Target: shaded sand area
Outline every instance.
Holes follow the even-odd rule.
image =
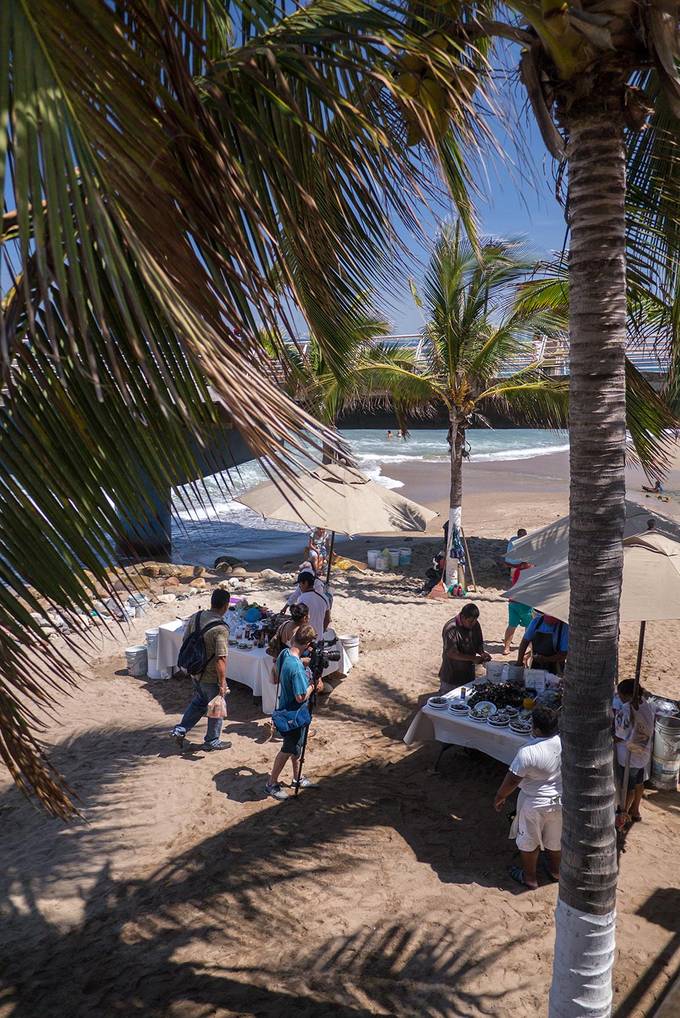
[[[122,647],[135,641],[150,624],[206,605],[206,592],[135,623],[128,635],[103,638],[90,673],[47,723],[53,758],[80,798],[83,819],[66,826],[43,816],[5,781],[0,792],[2,839],[0,950],[0,1018],[52,1018],[286,1016],[363,1018],[370,1015],[531,1018],[544,1014],[550,975],[555,885],[524,895],[505,875],[513,854],[506,818],[495,813],[491,804],[505,767],[489,759],[454,748],[434,774],[435,746],[407,749],[401,740],[418,702],[437,687],[441,628],[455,606],[420,599],[418,574],[438,541],[414,538],[416,563],[408,574],[338,578],[333,624],[361,636],[360,663],[318,708],[306,769],[318,785],[283,805],[263,797],[264,780],[276,749],[248,690],[236,687],[224,731],[233,748],[221,753],[179,756],[167,733],[187,703],[187,680],[152,683],[125,676]],[[680,962],[680,869],[678,859],[680,799],[668,793],[649,792],[643,819],[630,833],[620,867],[616,1018],[648,1015]],[[564,510],[565,482],[543,478],[543,501],[530,492],[506,490],[501,504],[485,491],[468,496],[468,530],[482,588],[478,599],[489,650],[498,655],[507,606],[497,598],[506,576],[496,562],[516,521],[535,526]],[[649,688],[679,697],[680,623],[650,625],[644,681]],[[633,628],[623,634],[622,675],[632,672],[636,635]],[[273,607],[282,601],[284,588],[268,585],[262,596]],[[204,721],[191,737],[202,739]]]

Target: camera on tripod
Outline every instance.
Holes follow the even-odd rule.
[[[337,641],[334,633],[332,638],[328,639],[321,638],[314,643],[311,651],[309,667],[315,682],[321,677],[323,672],[328,666],[330,662],[337,662],[341,660],[341,654],[338,650],[333,651],[326,648],[333,646]]]

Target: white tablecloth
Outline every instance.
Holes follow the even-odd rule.
[[[494,728],[489,725],[471,721],[465,716],[456,716],[447,709],[439,710],[426,704],[418,713],[411,724],[403,740],[408,746],[418,742],[432,741],[474,748],[506,764],[510,764],[519,748],[527,744],[530,738],[513,732],[508,728]],[[447,694],[448,698],[453,699],[460,696],[460,687]]]
[[[271,714],[275,707],[276,684],[270,680],[273,661],[264,648],[256,648],[245,650],[230,646],[228,651],[227,664],[228,678],[246,685],[252,689],[254,697],[262,697],[262,708],[264,713]],[[158,641],[158,668],[162,670],[176,667],[178,654],[181,647],[185,622],[179,619],[159,626]],[[341,650],[341,661],[331,662],[323,674],[326,675],[340,671],[345,675],[351,670],[352,665],[342,646],[341,644],[327,649]]]

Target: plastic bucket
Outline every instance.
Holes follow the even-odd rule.
[[[678,783],[680,776],[680,716],[665,715],[657,715],[655,723],[653,756],[652,760],[651,781],[655,788],[662,790],[677,790]]]
[[[370,568],[375,569],[377,560],[379,556],[378,550],[367,550],[367,563]]]
[[[338,636],[338,640],[342,645],[347,656],[352,665],[356,665],[359,658],[359,646],[360,638],[355,635],[344,635]]]
[[[412,552],[410,548],[401,548],[399,552],[399,565],[410,565],[412,560]]]
[[[144,616],[148,607],[148,601],[145,595],[140,593],[133,593],[128,599],[128,606],[134,610],[134,614],[136,618],[140,618]]]
[[[126,656],[127,671],[129,675],[136,677],[141,677],[146,675],[147,671],[147,648],[143,645],[139,645],[127,648],[125,652]]]
[[[503,679],[503,672],[506,667],[506,662],[490,661],[486,663],[486,672],[485,672],[487,680],[492,683],[500,683]]]
[[[375,567],[376,571],[386,571],[389,566],[389,562],[387,558],[382,555],[377,555]]]
[[[398,548],[387,548],[390,560],[391,567],[398,566],[400,563],[400,554],[401,550]]]
[[[157,659],[158,653],[158,636],[159,632],[158,628],[153,628],[145,631],[145,635],[146,645],[149,658]]]

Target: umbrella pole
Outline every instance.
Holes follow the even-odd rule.
[[[641,670],[644,646],[646,626],[646,621],[641,621],[640,626],[633,696],[631,704],[631,710],[637,709],[639,698],[639,691]],[[626,760],[620,798],[620,808],[624,813],[626,809],[627,793],[630,768],[630,751],[627,751]]]
[[[466,555],[467,562],[469,566],[472,585],[476,593],[476,583],[470,555],[467,542],[463,528],[461,527],[461,532],[463,539]]]
[[[328,559],[326,579],[326,584],[328,585],[330,581],[331,572],[332,566],[332,561],[334,552],[335,536],[336,536],[335,531],[331,531],[331,539]]]

